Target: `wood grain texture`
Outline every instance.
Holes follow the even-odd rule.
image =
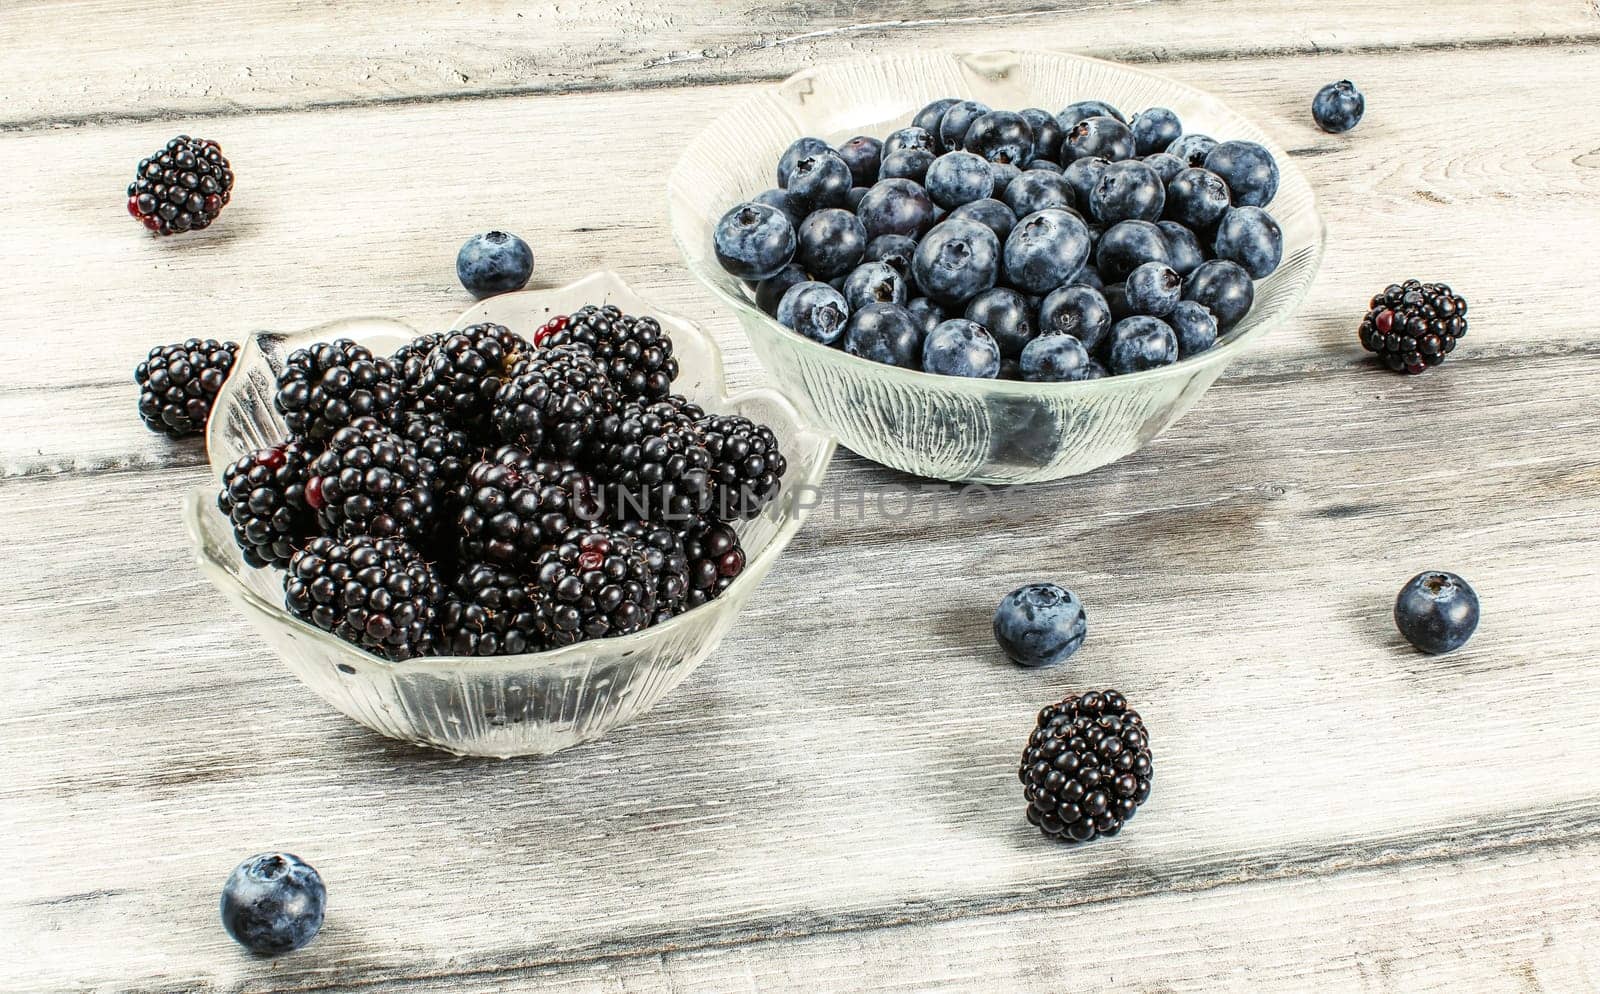
[[[1432,4],[1423,31],[1408,0],[1295,0],[1266,6],[1221,0],[1066,0],[994,0],[977,7],[959,0],[892,0],[875,3],[773,3],[750,0],[709,4],[695,0],[606,0],[596,3],[532,3],[504,0],[465,4],[415,0],[304,3],[293,0],[147,0],[143,2],[20,0],[0,14],[0,34],[12,80],[27,80],[0,108],[0,128],[29,129],[133,119],[472,98],[780,78],[820,60],[907,47],[1009,48],[1024,44],[1134,61],[1165,61],[1266,52],[1328,53],[1355,49],[1472,46],[1600,39],[1600,22],[1587,0],[1531,0],[1513,4],[1458,1]]]

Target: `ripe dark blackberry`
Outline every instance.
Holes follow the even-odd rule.
[[[711,459],[695,420],[704,413],[680,397],[646,404],[630,402],[600,423],[594,461],[596,473],[606,485],[609,510],[618,520],[646,520],[683,526],[711,508]]]
[[[475,427],[487,424],[489,407],[515,360],[532,349],[527,341],[504,326],[485,322],[446,334],[423,363],[413,396],[422,409],[439,413],[462,427]]]
[[[394,661],[434,653],[432,629],[444,594],[433,571],[414,548],[403,541],[362,536],[341,540],[321,535],[292,557],[285,580],[285,604],[291,613],[344,640]]]
[[[223,485],[218,495],[218,508],[230,517],[236,541],[247,564],[255,568],[287,566],[295,551],[317,532],[316,516],[305,500],[305,486],[313,453],[303,442],[291,441],[244,455],[224,470]]]
[[[491,405],[491,419],[502,440],[565,458],[579,458],[588,452],[600,421],[620,406],[620,396],[595,359],[580,347],[566,346],[536,351],[513,367],[512,376],[502,383]]]
[[[688,565],[688,589],[685,599],[685,609],[696,607],[720,596],[743,571],[746,565],[746,556],[735,531],[725,524],[717,523],[698,528],[684,535],[683,543]]]
[[[435,505],[433,466],[420,458],[414,446],[375,420],[364,418],[333,433],[326,449],[313,460],[304,495],[327,534],[343,537],[359,535],[415,539],[425,535],[433,524]]]
[[[400,378],[402,395],[401,406],[407,409],[418,409],[417,389],[427,366],[427,360],[434,349],[447,336],[442,331],[421,335],[399,348],[390,358]]]
[[[140,389],[137,411],[148,429],[176,438],[198,434],[203,431],[216,396],[232,369],[239,348],[236,343],[211,340],[190,339],[180,343],[152,348],[144,361],[135,366],[134,378]]]
[[[555,346],[574,344],[586,347],[595,357],[626,399],[657,400],[667,396],[679,370],[671,340],[655,318],[646,316],[637,317],[626,315],[613,305],[598,307],[589,305],[566,317],[564,323],[544,337],[540,344]]]
[[[482,446],[467,433],[453,426],[441,415],[410,410],[399,415],[395,432],[414,446],[419,457],[433,465],[436,493],[443,495],[451,492],[464,480],[467,470],[482,451]]]
[[[588,639],[617,636],[639,631],[652,622],[660,579],[650,568],[649,558],[635,542],[621,532],[602,526],[586,526],[572,529],[557,544],[540,553],[534,575],[542,597],[539,607],[540,635],[547,646],[563,646]]]
[[[360,417],[372,417],[387,424],[393,422],[401,394],[399,373],[391,359],[376,357],[366,348],[346,338],[291,352],[279,377],[274,402],[292,433],[319,442]]]
[[[459,574],[439,612],[441,654],[487,656],[534,652],[543,648],[538,631],[538,607],[540,596],[537,587],[519,574],[502,570],[490,564],[470,565]]]
[[[127,208],[130,214],[153,232],[163,236],[209,227],[230,200],[234,177],[229,164],[217,143],[184,135],[171,139],[163,149],[140,161],[135,179],[127,189]]]
[[[1117,834],[1151,793],[1152,757],[1143,721],[1119,692],[1108,690],[1088,693],[1047,706],[1039,714],[1036,728],[1031,734],[1018,771],[1028,800],[1027,819],[1046,835],[1073,844]]]
[[[1413,374],[1422,373],[1427,367],[1439,365],[1467,332],[1467,302],[1444,284],[1409,280],[1404,283],[1391,285],[1372,299],[1369,312],[1360,324],[1359,337],[1364,348],[1375,353],[1391,370]]]
[[[777,496],[787,466],[775,435],[770,428],[739,415],[712,415],[700,421],[698,427],[705,447],[711,456],[712,511],[724,521],[753,518]]]
[[[631,520],[614,527],[633,540],[646,555],[648,568],[659,577],[656,593],[656,608],[651,620],[652,624],[660,623],[682,612],[689,592],[689,565],[681,535],[669,526]]]
[[[515,446],[504,446],[469,468],[461,488],[456,523],[460,554],[463,562],[484,562],[519,568],[531,568],[543,549],[557,542],[575,527],[601,516],[593,481],[573,464],[543,459]]]

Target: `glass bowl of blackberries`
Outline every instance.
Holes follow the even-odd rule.
[[[927,52],[840,63],[805,71],[739,102],[691,141],[668,179],[672,231],[691,271],[732,309],[775,384],[855,452],[896,469],[938,479],[1007,484],[1052,480],[1092,470],[1137,450],[1190,409],[1235,356],[1295,311],[1320,267],[1325,229],[1301,171],[1262,130],[1211,95],[1143,70],[1068,54]]]
[[[833,453],[834,440],[771,388],[728,393],[719,351],[707,333],[651,305],[608,272],[560,289],[508,293],[482,300],[446,330],[424,333],[385,318],[346,320],[291,334],[261,333],[245,341],[212,410],[206,438],[214,482],[188,496],[185,519],[203,572],[245,616],[301,681],[338,710],[386,736],[461,754],[504,757],[550,753],[593,739],[649,710],[712,653],[804,520]]]

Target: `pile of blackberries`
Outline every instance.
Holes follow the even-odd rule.
[[[1263,145],[1185,133],[1176,113],[1149,107],[1131,120],[1100,100],[1076,103],[1055,114],[1035,108],[1014,112],[951,98],[932,102],[886,139],[858,136],[835,147],[813,136],[794,141],[776,167],[777,186],[728,211],[715,227],[714,248],[722,267],[748,284],[758,306],[800,335],[866,359],[933,374],[1066,382],[1155,368],[1204,351],[1246,315],[1254,301],[1254,282],[1275,272],[1283,257],[1283,233],[1266,208],[1278,191],[1279,166]]]
[[[670,339],[654,318],[628,316],[608,305],[557,318],[528,337],[494,323],[420,337],[386,357],[346,339],[291,353],[279,378],[274,402],[292,437],[276,446],[244,456],[227,469],[218,501],[250,566],[285,569],[285,601],[292,614],[394,661],[424,655],[491,655],[530,652],[639,631],[715,598],[743,571],[746,557],[731,523],[755,517],[777,498],[786,464],[772,429],[735,414],[709,414],[670,389],[679,370]]]

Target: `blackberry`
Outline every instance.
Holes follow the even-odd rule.
[[[467,433],[453,426],[440,415],[416,411],[401,413],[397,422],[396,433],[414,447],[419,457],[432,464],[436,492],[442,495],[448,493],[464,480],[467,470],[481,451],[481,446]]]
[[[638,521],[629,521],[615,527],[633,540],[645,554],[649,569],[659,577],[656,593],[656,609],[651,620],[652,624],[660,623],[682,612],[689,592],[689,564],[682,539],[678,533],[668,526]]]
[[[439,611],[441,652],[454,655],[491,656],[538,651],[542,646],[538,630],[538,606],[540,597],[537,586],[515,573],[505,571],[491,564],[478,563],[468,567],[460,573]]]
[[[696,423],[703,411],[679,397],[647,404],[630,403],[600,423],[594,461],[597,473],[606,484],[612,514],[620,520],[646,520],[684,525],[710,508],[712,460]]]
[[[530,350],[529,342],[499,324],[482,323],[449,333],[441,340],[423,363],[421,374],[415,386],[414,400],[422,409],[437,412],[458,425],[470,428],[486,424],[490,404],[515,360]]]
[[[696,607],[720,596],[743,571],[746,565],[746,555],[735,532],[725,524],[718,523],[696,529],[685,535],[683,543],[688,565],[688,578],[689,588],[685,598],[685,609]]]
[[[711,415],[697,423],[703,444],[711,458],[711,506],[714,513],[724,521],[753,518],[777,496],[787,466],[775,435],[768,426],[758,424],[740,415]]]
[[[372,417],[385,423],[392,422],[400,396],[400,374],[391,359],[376,357],[368,349],[346,338],[297,350],[290,354],[278,379],[274,403],[292,433],[319,442],[360,417]]]
[[[127,207],[129,214],[156,234],[165,236],[208,227],[230,200],[234,179],[230,165],[216,142],[182,135],[172,139],[160,150],[139,162],[135,179],[127,189]]]
[[[328,534],[343,537],[362,535],[415,539],[427,533],[435,514],[434,467],[419,457],[416,447],[374,420],[364,418],[333,433],[326,449],[312,462],[304,496]]]
[[[432,630],[443,595],[437,577],[415,548],[402,541],[363,535],[341,540],[325,536],[315,538],[292,557],[285,580],[285,602],[289,612],[342,639],[396,662],[434,652]]]
[[[539,607],[539,629],[543,642],[552,647],[572,644],[587,639],[618,636],[636,632],[650,624],[655,610],[659,576],[651,571],[649,558],[633,539],[611,528],[587,526],[571,529],[560,541],[540,554],[533,574],[542,597]]]
[[[434,349],[446,337],[446,333],[436,332],[422,335],[398,349],[390,358],[400,378],[402,393],[401,405],[409,409],[415,409],[419,406],[416,397],[418,385],[427,366],[427,360]]]
[[[589,305],[570,315],[539,343],[554,346],[573,344],[585,346],[606,371],[607,375],[627,399],[656,400],[666,397],[679,371],[671,340],[655,318],[626,316],[614,305],[599,307]]]
[[[1360,341],[1367,350],[1375,353],[1391,370],[1412,374],[1419,374],[1429,367],[1439,365],[1467,332],[1467,302],[1444,284],[1408,280],[1402,284],[1393,284],[1372,298],[1369,313],[1364,317],[1359,330]]]
[[[224,470],[222,490],[218,494],[218,508],[231,519],[235,539],[247,564],[255,568],[287,566],[295,551],[316,532],[316,518],[305,498],[305,487],[313,453],[303,442],[291,441],[244,455]]]
[[[455,519],[462,561],[525,567],[534,564],[540,551],[555,543],[576,526],[601,516],[592,480],[572,464],[542,459],[514,446],[504,446],[470,468],[459,491],[460,508]]]
[[[1028,802],[1027,819],[1046,835],[1073,844],[1117,834],[1151,793],[1152,758],[1143,721],[1118,691],[1089,692],[1045,707],[1039,714],[1036,729],[1031,733],[1018,773]]]
[[[216,396],[232,369],[239,348],[236,343],[211,340],[189,339],[181,343],[153,348],[135,369],[134,378],[140,389],[137,411],[148,429],[177,438],[203,432]]]
[[[596,360],[580,347],[564,346],[537,351],[515,365],[510,378],[502,383],[491,405],[491,418],[502,440],[573,459],[586,453],[601,421],[621,404],[619,394]]]

